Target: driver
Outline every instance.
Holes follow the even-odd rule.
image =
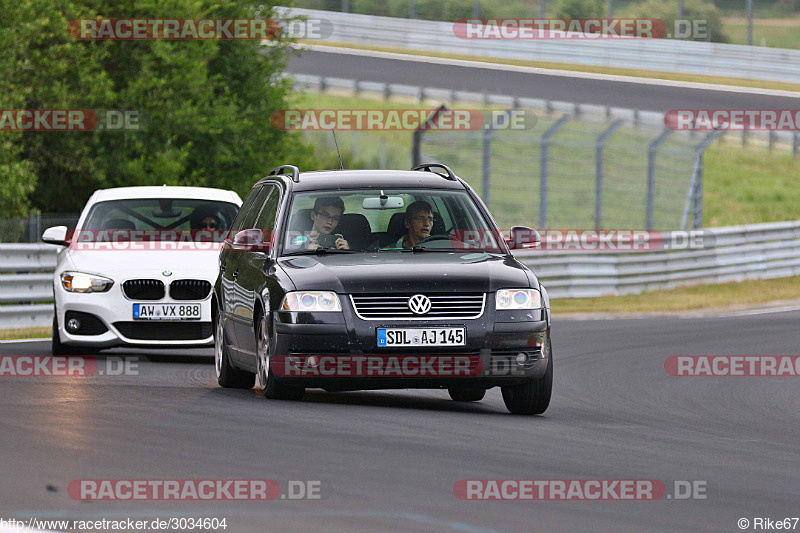
[[[431,205],[424,201],[415,201],[407,207],[404,223],[405,227],[408,231],[406,235],[403,236],[395,243],[394,248],[412,248],[417,245],[430,236],[434,221],[433,212]]]

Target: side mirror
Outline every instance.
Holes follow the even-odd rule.
[[[234,236],[232,244],[234,249],[266,252],[270,249],[272,244],[270,240],[264,241],[264,232],[259,229],[247,229],[237,232]]]
[[[41,239],[44,243],[62,246],[68,246],[67,237],[67,226],[54,226],[46,229],[43,233]]]
[[[538,247],[541,243],[541,236],[537,231],[528,227],[515,226],[510,229],[509,237],[506,241],[510,249],[520,249],[528,247]]]

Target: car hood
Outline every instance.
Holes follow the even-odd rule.
[[[278,262],[299,290],[333,290],[340,293],[356,294],[363,293],[412,292],[491,292],[504,287],[528,287],[534,278],[528,270],[512,257],[486,253],[392,252],[379,252],[371,254],[357,253],[353,254],[283,257]]]
[[[215,247],[207,250],[83,250],[65,249],[59,260],[57,271],[73,270],[106,276],[116,280],[133,277],[153,277],[161,279],[165,271],[171,272],[171,279],[191,278],[209,280],[213,283],[217,276],[219,249]]]

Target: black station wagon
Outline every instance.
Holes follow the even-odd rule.
[[[219,385],[231,388],[253,388],[257,378],[268,399],[301,400],[307,387],[335,391],[400,388],[443,388],[454,401],[480,401],[488,388],[500,386],[506,407],[514,414],[541,414],[549,406],[553,377],[549,297],[535,275],[512,255],[512,249],[538,245],[539,233],[526,227],[513,227],[506,239],[478,195],[446,165],[428,164],[409,170],[349,170],[302,172],[292,165],[281,166],[256,183],[244,201],[221,252],[212,305],[215,334],[215,362]]]

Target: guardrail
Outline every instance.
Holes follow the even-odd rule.
[[[707,248],[683,251],[663,251],[622,253],[613,251],[552,251],[535,249],[518,251],[515,255],[537,274],[553,298],[591,297],[609,294],[627,294],[697,283],[718,283],[751,279],[786,277],[800,275],[800,221],[706,229],[704,241],[712,243]],[[56,250],[54,246],[39,244],[0,244],[0,329],[49,326],[52,321],[52,273],[55,266]]]
[[[338,42],[510,59],[543,60],[550,62],[707,75],[728,77],[735,73],[736,77],[800,83],[800,50],[795,50],[668,39],[578,39],[544,40],[463,39],[456,36],[452,23],[292,8],[289,13],[330,21],[333,32],[320,41]]]
[[[56,264],[57,247],[51,245],[41,244],[0,244],[0,329],[44,327],[51,325],[53,317],[53,274]]]
[[[722,283],[732,281],[786,277],[800,275],[800,221],[729,227],[705,230],[708,235],[704,240],[713,241],[713,245],[703,249],[680,251],[665,251],[620,253],[612,251],[553,251],[525,250],[514,254],[539,276],[553,298],[593,297],[609,294],[629,294],[699,283]]]

